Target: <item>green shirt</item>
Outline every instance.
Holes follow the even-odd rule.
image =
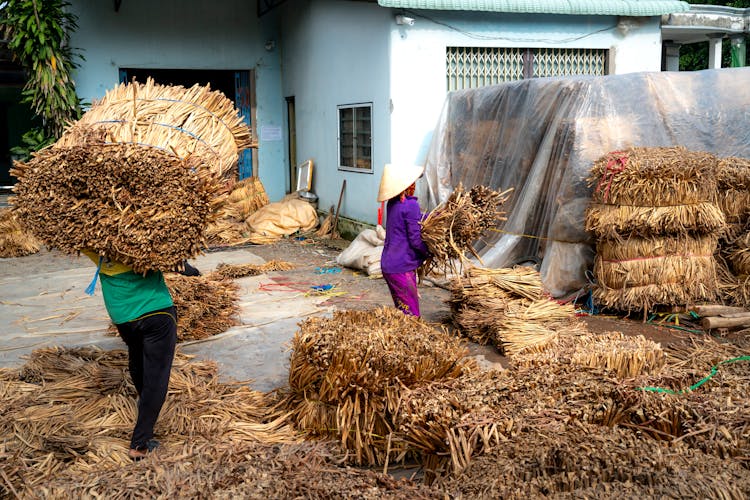
[[[160,271],[150,271],[145,275],[135,273],[127,266],[105,258],[99,274],[105,306],[113,323],[118,324],[132,321],[148,313],[169,307],[173,305],[172,298],[165,283],[163,275]],[[82,252],[98,264],[100,257],[91,251]]]

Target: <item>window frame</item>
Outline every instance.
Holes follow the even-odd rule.
[[[337,105],[337,111],[336,115],[337,121],[337,168],[341,171],[345,171],[372,174],[374,173],[374,166],[373,151],[374,147],[373,118],[373,104],[370,100],[369,102],[361,102]],[[369,156],[370,164],[369,168],[364,168],[353,166],[348,166],[342,165],[342,132],[341,128],[342,120],[341,112],[346,109],[353,110],[352,112],[354,123],[357,123],[355,110],[360,108],[365,108],[369,109],[369,144],[370,154]],[[353,160],[356,165],[357,159],[356,153],[357,148],[356,141],[356,136],[358,133],[355,128],[352,132],[353,141],[352,145],[353,151]]]

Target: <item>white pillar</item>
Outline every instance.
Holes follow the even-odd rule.
[[[723,34],[708,34],[709,42],[709,69],[720,69],[722,62],[722,42]]]
[[[665,42],[665,71],[679,71],[679,59],[681,44],[670,42]]]

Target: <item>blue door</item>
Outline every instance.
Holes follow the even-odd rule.
[[[245,71],[235,71],[235,105],[250,129],[253,130],[252,117],[254,98],[254,94],[252,86],[251,76],[253,72],[245,70]],[[241,180],[253,176],[253,149],[247,149],[240,152],[238,163],[239,179]]]

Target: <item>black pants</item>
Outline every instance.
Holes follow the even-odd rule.
[[[144,449],[148,441],[153,438],[153,429],[166,397],[177,337],[176,312],[174,306],[146,314],[135,320],[116,325],[120,335],[127,345],[129,354],[129,366],[131,377],[139,396],[138,405],[138,414],[131,440],[131,449]]]

